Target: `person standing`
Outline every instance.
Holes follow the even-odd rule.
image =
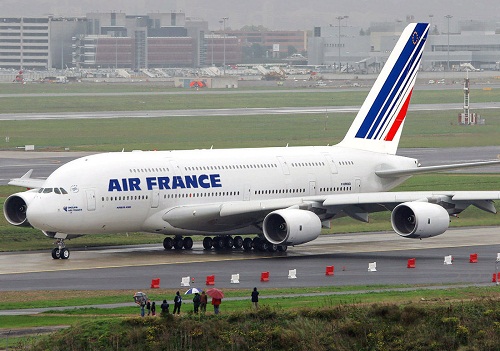
[[[212,298],[212,302],[211,302],[214,307],[214,312],[217,316],[219,313],[219,307],[221,303],[221,299],[216,298]]]
[[[201,303],[201,298],[199,294],[200,293],[195,293],[193,300],[194,313],[196,314],[198,313],[199,307]]]
[[[155,302],[152,302],[151,307],[151,314],[152,316],[156,316],[156,306]]]
[[[169,305],[167,301],[167,300],[164,299],[163,302],[160,307],[161,309],[161,315],[162,317],[166,317],[169,313]]]
[[[146,303],[143,301],[142,300],[140,304],[141,312],[141,317],[144,317],[145,315],[145,309]]]
[[[151,303],[149,299],[146,304],[147,314],[147,316],[150,316],[151,312]]]
[[[180,295],[179,291],[177,291],[174,300],[174,308],[173,313],[174,315],[177,311],[177,314],[180,314],[180,311],[182,303],[182,298]]]
[[[206,308],[208,300],[208,298],[205,292],[203,290],[202,293],[200,297],[200,306],[201,312],[205,313],[206,312]]]
[[[259,297],[258,299],[259,293],[256,287],[254,287],[253,292],[252,290],[251,297],[252,305],[254,309],[258,309],[258,303]]]

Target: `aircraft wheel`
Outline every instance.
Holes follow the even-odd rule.
[[[278,245],[270,243],[268,245],[268,251],[271,252],[276,252],[278,249]]]
[[[282,252],[286,252],[287,250],[287,245],[278,245],[278,251]]]
[[[259,246],[259,250],[264,252],[269,250],[269,247],[270,243],[266,240],[262,240]]]
[[[224,247],[228,249],[231,249],[233,247],[234,241],[232,237],[231,236],[227,236],[229,237],[224,238]]]
[[[252,247],[257,250],[259,248],[261,241],[262,240],[258,237],[254,237],[256,238],[253,238],[252,243]]]
[[[203,246],[205,250],[210,250],[212,248],[213,242],[212,238],[210,237],[205,237],[203,240]]]
[[[235,249],[240,249],[243,245],[243,238],[240,236],[236,236],[234,239],[234,243],[233,245]]]
[[[68,249],[64,248],[62,248],[59,255],[61,259],[68,259],[70,255],[70,251]]]
[[[243,249],[246,251],[250,251],[252,248],[252,239],[250,238],[245,238],[243,241]]]
[[[191,237],[187,237],[183,239],[183,243],[184,249],[189,250],[191,250],[193,246],[193,241]]]
[[[214,238],[214,248],[218,250],[224,249],[225,245],[224,241],[222,237],[218,237]]]
[[[174,248],[177,250],[179,250],[183,248],[183,243],[184,243],[182,238],[178,237],[177,236],[174,240]]]
[[[164,237],[163,245],[165,250],[171,250],[174,244],[173,239],[170,237],[166,237],[165,239]]]
[[[53,248],[51,254],[52,254],[52,258],[55,259],[59,259],[60,257],[60,250],[57,248]]]

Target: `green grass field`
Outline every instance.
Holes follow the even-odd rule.
[[[0,148],[11,149],[33,143],[37,149],[62,150],[66,148],[83,151],[114,151],[139,149],[144,150],[164,150],[206,148],[259,147],[276,146],[331,145],[341,141],[355,116],[351,113],[336,113],[327,115],[320,114],[233,116],[141,118],[96,119],[72,120],[0,121]],[[461,126],[457,124],[457,111],[419,112],[409,112],[399,147],[457,147],[497,145],[500,138],[500,114],[496,115],[495,110],[477,111],[488,121],[486,126]],[[3,140],[7,135],[10,139],[8,143]]]
[[[92,85],[85,89],[85,85],[70,85],[29,86],[25,87],[16,85],[12,85],[9,92],[12,96],[3,97],[0,106],[0,113],[60,112],[91,111],[125,111],[187,109],[224,108],[283,107],[344,106],[360,106],[367,95],[368,91],[335,91],[329,92],[312,90],[308,92],[289,90],[283,91],[275,90],[262,92],[258,89],[253,91],[247,90],[240,91],[236,94],[227,91],[207,90],[200,91],[163,89],[157,85],[131,85],[127,87],[120,85]],[[460,107],[463,101],[463,91],[458,85],[456,90],[416,90],[412,97],[412,104],[455,103]],[[500,89],[495,89],[487,91],[476,89],[470,92],[474,102],[483,102],[500,101]],[[48,96],[16,96],[21,93],[27,94],[40,93],[55,94]],[[164,91],[177,93],[174,95],[151,95],[146,93]],[[96,95],[89,96],[81,95],[77,96],[63,95],[70,93],[87,93]],[[119,93],[116,95],[98,95],[102,93]],[[129,92],[145,93],[136,95],[126,94]]]

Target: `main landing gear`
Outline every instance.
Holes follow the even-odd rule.
[[[52,258],[55,259],[68,259],[70,255],[70,251],[65,247],[64,239],[58,239],[56,243],[55,244],[59,247],[54,248],[52,251]]]
[[[266,240],[259,237],[243,239],[240,235],[234,237],[227,235],[224,236],[208,237],[203,238],[203,246],[205,250],[209,250],[213,248],[216,250],[242,249],[245,251],[251,251],[253,248],[255,251],[268,252],[283,252],[287,251],[287,245],[278,245],[272,244]],[[176,236],[176,238],[166,237],[163,242],[163,247],[167,250],[174,248],[177,250],[185,249],[190,250],[193,246],[193,238]]]

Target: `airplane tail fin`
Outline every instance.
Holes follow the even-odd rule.
[[[416,78],[429,28],[428,23],[414,23],[408,25],[403,32],[353,122],[345,137],[338,145],[346,147],[383,153],[394,154],[396,153]]]

